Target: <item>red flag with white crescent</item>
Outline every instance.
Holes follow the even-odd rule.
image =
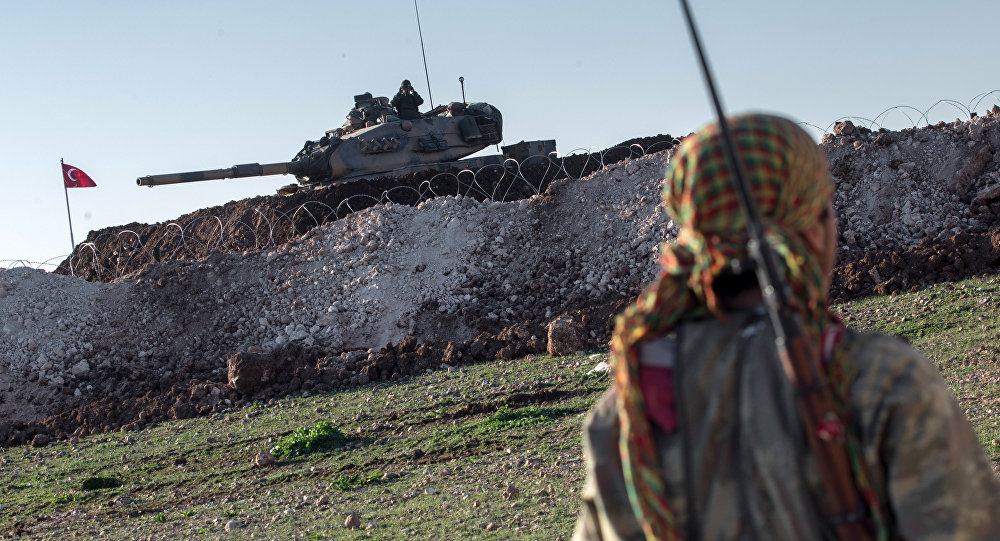
[[[63,163],[62,164],[65,188],[88,187],[97,187],[96,183],[85,173],[81,170],[71,165]]]

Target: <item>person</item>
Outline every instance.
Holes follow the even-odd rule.
[[[660,275],[617,320],[612,340],[613,385],[589,413],[584,425],[585,481],[582,506],[574,536],[577,540],[671,539],[776,540],[836,539],[820,469],[808,446],[791,385],[777,357],[774,332],[766,312],[748,251],[746,225],[717,124],[686,138],[671,161],[663,192],[664,205],[679,227],[678,239],[662,246]],[[790,286],[790,307],[818,351],[817,368],[826,372],[845,419],[847,453],[867,468],[854,468],[860,515],[881,539],[1000,539],[1000,488],[974,432],[939,374],[927,358],[898,338],[849,330],[828,309],[828,291],[835,262],[837,226],[832,203],[834,186],[822,151],[796,123],[775,116],[751,114],[731,118],[731,130],[779,270]]]
[[[412,120],[422,118],[418,108],[423,102],[423,100],[411,85],[409,80],[403,80],[398,92],[393,98],[390,103],[396,109],[398,117],[402,120]]]

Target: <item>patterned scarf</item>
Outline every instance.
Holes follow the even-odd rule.
[[[748,261],[746,222],[733,177],[726,162],[721,134],[717,125],[710,125],[685,139],[671,162],[663,191],[663,204],[680,228],[677,240],[661,246],[661,274],[618,319],[611,345],[621,429],[620,451],[630,499],[648,539],[680,540],[665,493],[663,476],[638,377],[640,343],[666,334],[684,320],[725,316],[712,288],[714,278]],[[807,332],[816,343],[830,320],[820,264],[810,253],[801,233],[818,220],[835,190],[823,153],[805,132],[793,122],[773,116],[754,114],[730,118],[730,129],[743,162],[751,192],[762,214],[765,236],[776,256],[778,270],[791,286],[791,309],[802,316]]]

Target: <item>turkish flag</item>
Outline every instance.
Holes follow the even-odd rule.
[[[88,187],[97,187],[96,183],[85,173],[81,170],[71,165],[62,163],[65,188]]]

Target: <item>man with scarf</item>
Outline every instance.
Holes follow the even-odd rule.
[[[834,539],[822,476],[806,442],[792,387],[781,366],[747,246],[746,223],[717,124],[686,138],[672,159],[663,190],[664,205],[680,228],[678,238],[662,247],[660,275],[618,319],[611,344],[614,385],[589,414],[583,430],[587,477],[575,538],[582,540],[656,539],[769,540]],[[828,308],[827,296],[835,260],[837,228],[832,202],[834,186],[822,151],[799,126],[785,119],[759,114],[732,117],[730,127],[780,273],[791,287],[790,307],[821,354],[815,365],[827,375],[841,417],[847,421],[846,450],[863,467],[854,467],[859,504],[877,539],[1000,539],[1000,487],[969,423],[931,362],[898,338],[847,330]]]

